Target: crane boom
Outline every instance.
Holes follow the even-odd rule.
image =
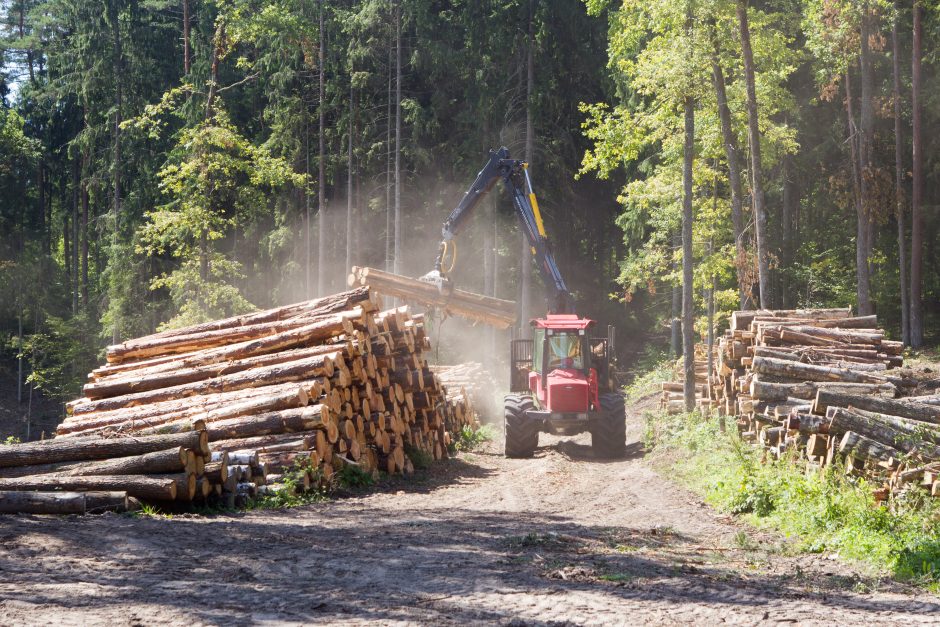
[[[444,259],[449,244],[460,231],[482,199],[501,178],[511,197],[515,211],[548,291],[547,300],[549,313],[571,313],[573,306],[571,295],[557,265],[550,247],[528,173],[528,164],[521,160],[511,159],[507,147],[489,152],[489,159],[459,203],[449,215],[442,225],[442,239],[433,272],[426,276],[426,280],[442,285],[446,279],[443,268]]]

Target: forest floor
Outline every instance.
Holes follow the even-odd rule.
[[[629,454],[624,460],[602,461],[593,457],[587,436],[560,438],[544,436],[534,460],[506,460],[495,445],[441,465],[411,481],[395,481],[376,492],[297,508],[210,516],[0,517],[0,622],[4,624],[246,624],[251,623],[604,624],[938,624],[940,597],[868,574],[864,570],[826,555],[791,555],[782,536],[754,530],[716,512],[663,475],[644,457],[640,414],[629,415]]]

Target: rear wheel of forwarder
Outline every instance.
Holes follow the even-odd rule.
[[[601,410],[591,428],[592,448],[597,456],[607,458],[623,457],[626,452],[626,417],[624,396],[617,393],[605,393],[600,395]]]
[[[527,411],[534,408],[534,404],[531,398],[527,396],[514,394],[505,396],[504,408],[505,456],[513,458],[524,458],[532,456],[538,444],[539,428],[537,422],[530,419],[525,415]]]

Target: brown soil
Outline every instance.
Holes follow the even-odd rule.
[[[209,517],[188,516],[136,518],[114,515],[84,518],[0,517],[0,624],[246,624],[253,623],[600,624],[923,624],[940,622],[940,598],[862,575],[860,571],[829,556],[785,556],[780,537],[754,532],[708,508],[696,497],[656,473],[644,458],[640,443],[631,444],[627,459],[607,463],[592,457],[588,436],[565,439],[542,436],[542,446],[532,460],[505,460],[495,450],[466,455],[416,481],[394,485],[385,491],[294,509]],[[637,419],[630,436],[640,435]]]

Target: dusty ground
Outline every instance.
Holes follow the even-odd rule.
[[[749,532],[652,471],[638,443],[631,445],[628,459],[606,463],[593,459],[586,436],[571,440],[545,437],[534,460],[504,460],[495,452],[464,456],[431,476],[384,492],[285,511],[261,511],[218,517],[133,518],[117,515],[85,518],[0,517],[0,624],[245,624],[249,623],[604,624],[940,624],[940,598],[863,577],[850,566],[823,556],[788,557],[779,552],[780,538]]]

